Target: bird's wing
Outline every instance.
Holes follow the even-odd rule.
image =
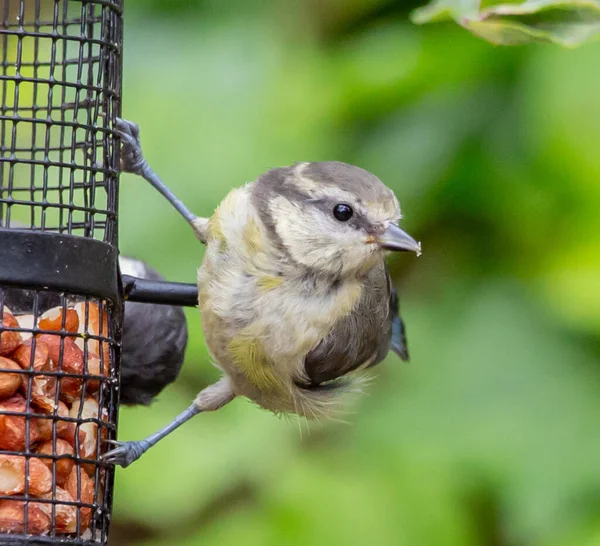
[[[399,304],[397,292],[391,283],[391,278],[388,270],[387,274],[390,290],[390,298],[389,303],[392,326],[391,349],[393,351],[404,361],[409,361],[409,355],[407,343],[405,326],[403,321],[399,314]]]
[[[315,386],[340,377],[360,367],[371,367],[382,361],[389,351],[392,337],[392,316],[390,312],[390,291],[389,274],[386,267],[383,263],[371,271],[365,280],[360,300],[353,312],[339,320],[320,344],[305,357],[305,371],[311,386]]]
[[[186,318],[182,308],[177,306],[142,303],[126,301],[123,326],[121,368],[121,389],[120,402],[125,405],[148,404],[168,385],[176,379],[182,367],[188,338]],[[120,256],[119,265],[122,273],[154,281],[166,280],[160,273],[141,260]]]

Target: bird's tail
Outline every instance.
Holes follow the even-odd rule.
[[[315,386],[296,386],[292,393],[293,398],[294,412],[311,420],[339,420],[349,412],[352,401],[356,399],[358,395],[362,394],[366,385],[369,381],[369,376],[365,374],[348,376]]]

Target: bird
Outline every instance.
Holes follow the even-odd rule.
[[[116,446],[102,456],[106,462],[126,467],[179,426],[201,412],[216,411],[237,397],[245,397],[269,412],[315,419],[333,418],[344,412],[346,394],[361,390],[361,372],[380,363],[391,349],[405,361],[408,357],[404,324],[399,315],[398,301],[385,260],[388,251],[413,251],[420,256],[421,245],[397,225],[402,215],[397,197],[377,176],[359,167],[338,161],[304,162],[269,170],[255,180],[229,192],[209,219],[194,215],[151,168],[143,155],[138,124],[118,118],[115,127],[121,142],[121,171],[140,175],[156,188],[189,223],[198,239],[207,246],[198,274],[198,306],[202,320],[202,329],[210,355],[223,376],[200,392],[190,406],[170,423],[142,441],[108,441]]]
[[[185,313],[181,306],[125,301],[124,308],[120,374],[120,388],[119,403],[128,406],[149,406],[163,390],[177,379],[183,365],[188,339],[188,331]],[[164,277],[155,269],[142,260],[126,256],[119,256],[119,266],[121,274],[154,281],[165,281]]]
[[[188,340],[188,331],[186,318],[181,306],[125,301],[124,306],[120,372],[119,403],[128,406],[147,406],[154,402],[159,394],[178,377],[183,364]],[[38,316],[51,308],[63,305],[63,298],[60,293],[53,291],[41,291],[6,287],[0,289],[0,299],[16,313],[32,313],[37,298]],[[157,270],[141,259],[121,255],[118,260],[121,274],[154,281],[166,280]],[[27,225],[13,220],[10,224],[12,228],[29,229]]]

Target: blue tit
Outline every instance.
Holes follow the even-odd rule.
[[[403,324],[399,316],[397,296],[393,290],[385,259],[387,251],[413,251],[420,255],[421,246],[397,225],[402,216],[396,195],[374,175],[358,167],[339,162],[301,163],[268,171],[253,182],[229,192],[209,219],[197,217],[170,191],[142,157],[138,126],[120,119],[116,125],[122,141],[121,162],[123,171],[141,175],[165,196],[190,224],[199,240],[207,245],[204,259],[198,273],[198,301],[204,336],[213,360],[222,373],[221,380],[201,391],[188,409],[160,431],[141,441],[121,442],[104,456],[106,461],[126,467],[173,430],[200,412],[217,410],[240,395],[277,414],[295,414],[311,419],[332,418],[344,411],[346,393],[361,391],[361,371],[381,363],[391,348],[404,359],[408,358]]]
[[[127,405],[149,405],[162,390],[176,379],[183,363],[188,337],[186,318],[182,308],[178,306],[126,301],[124,309],[120,374],[120,403]],[[165,281],[164,277],[143,261],[122,255],[119,259],[119,266],[122,274],[153,281]]]

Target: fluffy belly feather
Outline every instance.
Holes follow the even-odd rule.
[[[352,312],[361,296],[361,284],[357,281],[349,282],[333,291],[321,286],[310,291],[302,284],[293,279],[267,284],[260,277],[244,276],[243,280],[236,274],[212,275],[210,270],[203,267],[199,273],[199,300],[204,334],[210,352],[216,363],[231,379],[238,392],[268,409],[275,405],[290,405],[290,411],[297,411],[295,396],[296,382],[307,382],[304,365],[306,355],[326,338],[338,320]]]

